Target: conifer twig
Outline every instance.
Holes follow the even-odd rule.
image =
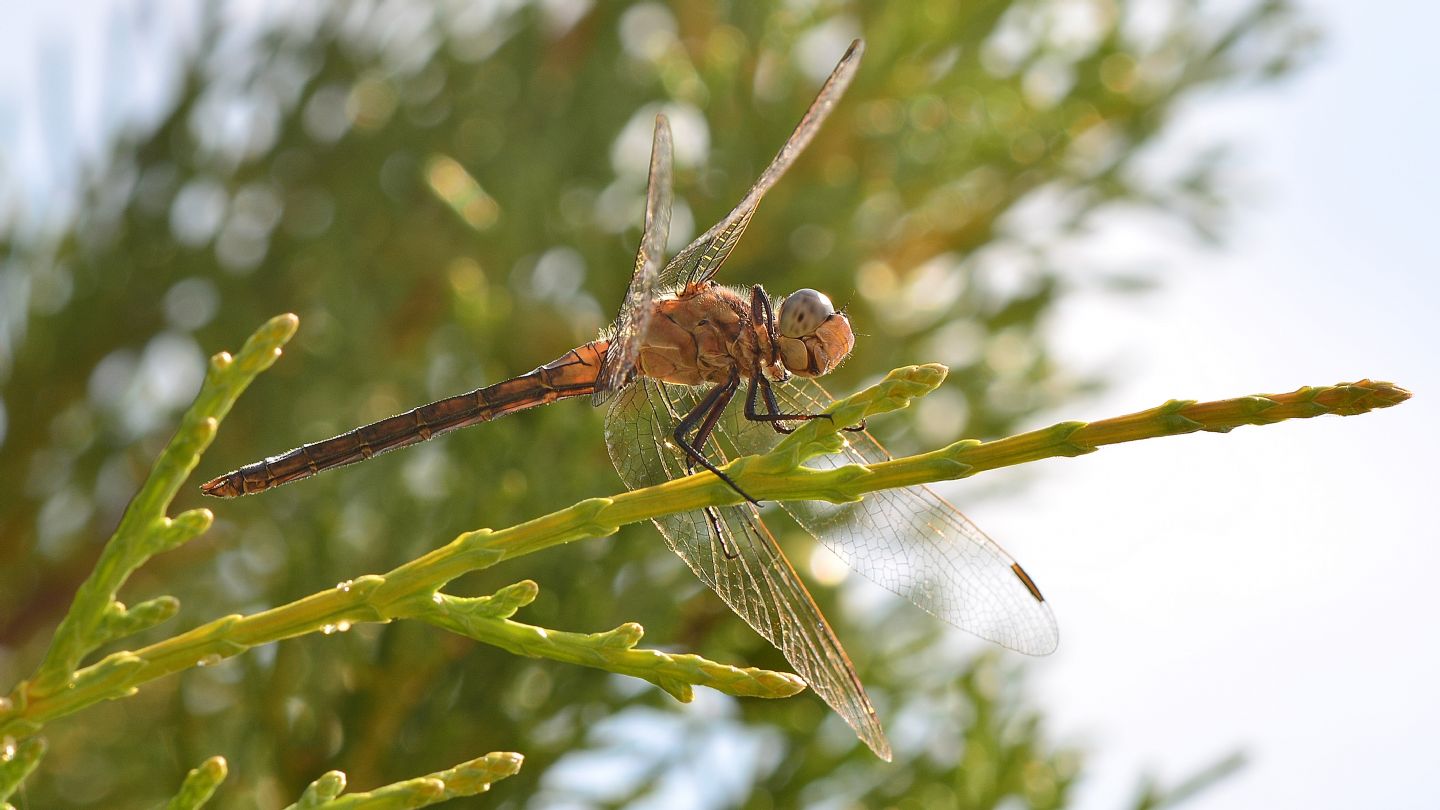
[[[680,654],[634,648],[643,635],[643,627],[631,621],[609,631],[587,634],[550,630],[509,620],[517,609],[532,602],[538,594],[538,585],[529,580],[511,585],[488,597],[463,598],[437,593],[433,598],[411,602],[415,609],[407,615],[517,654],[595,667],[618,674],[634,676],[654,683],[682,702],[693,700],[693,685],[706,686],[736,697],[788,698],[804,690],[806,683],[794,674],[720,664],[692,654]]]
[[[288,810],[323,807],[327,810],[397,810],[404,808],[419,808],[456,798],[484,793],[495,782],[518,773],[523,763],[523,757],[516,752],[493,752],[446,770],[388,785],[369,792],[341,795],[345,785],[345,775],[338,771],[328,772],[309,786],[299,801],[289,806]]]
[[[12,699],[48,694],[66,688],[81,660],[98,646],[162,622],[175,614],[179,603],[171,597],[162,597],[128,609],[114,597],[129,576],[152,555],[174,548],[207,530],[214,517],[208,509],[194,509],[170,519],[164,512],[213,439],[220,421],[252,380],[280,356],[280,349],[296,331],[298,318],[287,314],[271,319],[248,340],[236,358],[224,352],[212,356],[207,375],[195,402],[184,414],[179,429],[163,451],[137,495],[128,506],[114,535],[104,548],[89,578],[80,586],[68,612],[57,629],[48,652],[28,688],[17,688]]]

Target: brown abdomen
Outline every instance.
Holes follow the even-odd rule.
[[[202,493],[218,497],[234,497],[251,494],[308,477],[324,470],[358,462],[390,450],[412,445],[463,427],[492,420],[517,411],[562,399],[591,394],[609,341],[596,341],[572,350],[556,360],[523,375],[493,385],[424,405],[323,441],[310,444],[243,467],[203,484]]]

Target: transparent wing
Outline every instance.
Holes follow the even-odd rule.
[[[780,507],[858,573],[951,624],[1021,653],[1040,655],[1051,653],[1058,645],[1058,629],[1052,612],[1033,582],[1014,559],[953,506],[925,486],[870,492],[859,503],[835,504],[813,501],[782,502]],[[840,453],[812,458],[806,465],[821,469],[882,461],[890,458],[881,445],[866,431],[843,433],[848,445]],[[784,413],[821,413],[834,401],[815,380],[797,378],[774,387]],[[767,424],[748,421],[738,413],[721,421],[719,428],[739,453],[764,453],[780,439]]]
[[[813,690],[845,720],[877,755],[889,761],[890,747],[873,708],[841,644],[752,505],[736,506],[667,516],[655,521],[668,545],[731,609],[778,649]],[[642,378],[622,392],[612,405],[606,420],[607,448],[626,486],[636,488],[655,484],[688,474],[680,454],[668,445],[672,426],[696,403],[705,390],[666,385]]]
[[[672,205],[672,176],[673,154],[671,131],[667,118],[661,113],[656,118],[648,180],[644,233],[636,256],[635,267],[592,397],[595,406],[605,402],[633,378],[635,364],[648,326],[667,239]]]
[[[668,288],[708,280],[714,276],[739,240],[761,200],[805,149],[846,90],[856,71],[864,48],[862,40],[856,39],[849,47],[788,139],[768,166],[733,210],[678,254],[666,267],[660,278],[661,287]]]

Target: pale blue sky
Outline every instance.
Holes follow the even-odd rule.
[[[970,515],[1019,558],[1046,590],[1061,624],[1061,651],[1033,667],[1035,686],[1060,735],[1093,744],[1092,775],[1082,792],[1086,809],[1112,807],[1129,795],[1142,768],[1176,779],[1239,746],[1252,755],[1251,767],[1190,807],[1431,808],[1440,753],[1440,662],[1430,589],[1440,567],[1440,533],[1429,513],[1436,477],[1440,328],[1440,244],[1433,238],[1440,151],[1434,148],[1437,6],[1422,3],[1375,5],[1315,0],[1305,4],[1328,34],[1317,63],[1284,86],[1195,103],[1170,140],[1176,149],[1229,136],[1243,156],[1235,227],[1221,250],[1199,249],[1181,233],[1116,218],[1076,254],[1078,260],[1156,262],[1168,268],[1164,290],[1141,305],[1081,293],[1066,304],[1052,337],[1073,364],[1120,377],[1107,395],[1036,420],[1093,419],[1156,405],[1172,397],[1210,399],[1376,376],[1415,390],[1417,399],[1390,411],[1143,443],[1008,473],[1028,486],[1014,496],[984,501]],[[163,99],[165,67],[150,38],[133,43],[147,54],[110,61],[104,43],[116,33],[109,9],[137,7],[117,0],[68,0],[14,5],[0,39],[0,184],[41,192],[97,146],[103,126]],[[182,3],[161,3],[148,24],[163,43],[189,26]],[[119,82],[126,88],[123,106],[107,90]],[[957,632],[956,645],[979,644]],[[965,488],[950,491],[964,505]]]

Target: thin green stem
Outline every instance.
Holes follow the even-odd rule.
[[[505,588],[490,597],[462,598],[437,593],[432,599],[413,600],[404,614],[516,654],[588,666],[648,680],[684,703],[693,699],[693,685],[706,686],[731,695],[743,697],[784,698],[804,690],[806,682],[792,674],[720,664],[692,654],[677,654],[634,648],[643,636],[643,627],[631,621],[609,631],[587,634],[551,630],[509,620],[510,615],[536,598],[539,586],[527,580]]]
[[[1102,446],[1204,431],[1223,433],[1244,425],[1267,425],[1286,420],[1329,415],[1350,416],[1390,407],[1410,399],[1411,393],[1391,383],[1367,380],[1330,386],[1304,387],[1288,393],[1247,396],[1215,401],[1174,400],[1149,410],[1089,423],[1069,422],[991,442],[964,440],[933,452],[870,466],[875,479],[866,483],[863,491],[913,485],[948,478],[961,478],[989,470],[1055,457],[1073,457],[1094,452]]]

